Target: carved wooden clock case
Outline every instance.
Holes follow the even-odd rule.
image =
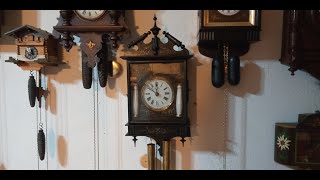
[[[188,116],[188,107],[187,109],[188,96],[187,62],[192,56],[181,42],[167,32],[163,31],[164,36],[168,39],[168,43],[162,43],[158,36],[161,29],[157,27],[156,22],[157,18],[154,16],[154,27],[129,44],[129,49],[122,58],[127,61],[128,89],[128,132],[125,136],[133,136],[136,142],[136,136],[146,136],[152,138],[162,147],[163,140],[169,142],[171,138],[177,137],[181,137],[181,143],[185,142],[185,137],[190,137],[190,124]],[[152,33],[154,36],[151,43],[146,44],[142,42]],[[174,51],[174,46],[180,47],[181,51]],[[138,51],[133,49],[134,45],[138,47]],[[159,153],[162,154],[162,148]]]
[[[205,56],[213,58],[212,65],[212,83],[214,87],[219,88],[224,85],[224,78],[227,74],[229,84],[236,85],[240,82],[240,56],[241,56],[248,52],[250,43],[260,40],[260,22],[261,16],[260,10],[201,10],[199,13],[200,21],[199,40],[198,44],[200,53]]]
[[[309,73],[313,76],[320,80],[320,35],[319,37],[320,29],[320,10],[285,10],[283,18],[283,29],[282,50],[280,62],[283,64],[290,66],[289,71],[291,71],[291,75],[294,75],[294,72],[299,69],[303,70]]]
[[[80,46],[82,53],[82,74],[83,86],[87,89],[91,88],[92,80],[92,69],[97,64],[98,68],[99,80],[101,87],[105,87],[106,85],[108,75],[112,77],[112,62],[108,55],[108,48],[109,50],[108,42],[111,41],[112,47],[117,49],[117,42],[119,39],[118,33],[126,30],[126,26],[124,20],[124,10],[60,10],[60,17],[58,24],[53,28],[57,31],[61,33],[61,39],[63,47],[68,51],[71,49],[74,43],[73,35],[79,36],[81,44]]]

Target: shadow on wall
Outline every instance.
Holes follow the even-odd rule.
[[[125,34],[124,35],[120,43],[122,43],[121,44],[117,52],[117,57],[124,55],[124,53],[128,50],[127,46],[131,41],[135,40],[141,35],[146,32],[150,30],[150,28],[154,26],[153,25],[154,22],[152,18],[157,11],[151,10],[147,11],[143,11],[146,13],[140,13],[135,14],[134,10],[126,10],[126,21],[128,28],[129,31]],[[122,72],[121,76],[112,80],[116,80],[118,89],[116,90],[121,92],[121,94],[126,95],[127,95],[127,82],[126,61],[120,58],[117,58],[117,61],[121,64],[122,68]],[[138,19],[144,22],[142,26],[137,26],[135,20],[136,19]],[[146,44],[150,42],[151,42],[151,35],[144,40]],[[109,90],[109,96],[111,92]]]
[[[229,86],[230,93],[234,95],[234,96],[243,97],[247,96],[248,94],[259,95],[263,94],[264,84],[263,79],[264,81],[264,76],[263,71],[259,66],[254,63],[248,61],[243,65],[245,66],[242,66],[240,71],[241,77],[240,83],[236,86]]]
[[[6,170],[6,168],[4,164],[1,164],[0,166],[0,170]]]
[[[56,89],[53,82],[63,84],[73,84],[77,82],[82,80],[80,61],[81,63],[80,52],[80,51],[78,46],[74,46],[68,53],[62,46],[58,45],[59,53],[59,58],[67,64],[65,64],[54,67],[46,67],[45,73],[47,76],[47,81],[49,94],[47,100],[46,106],[46,110],[50,110],[51,114],[56,114],[57,106],[57,104],[56,99],[57,101]]]
[[[246,62],[242,68],[241,66],[241,79],[240,84],[236,86],[232,86],[226,81],[223,87],[219,88],[212,87],[211,78],[211,64],[205,64],[201,65],[196,57],[190,60],[189,69],[189,116],[191,124],[191,133],[190,144],[187,140],[184,147],[178,142],[179,138],[176,138],[176,142],[172,142],[177,150],[181,152],[182,169],[193,169],[192,164],[192,151],[196,151],[211,152],[220,155],[225,152],[228,153],[232,153],[233,149],[227,149],[225,142],[230,141],[231,137],[227,137],[231,130],[225,127],[225,114],[226,110],[225,101],[225,94],[224,90],[226,86],[229,90],[229,93],[235,96],[244,97],[250,94],[258,95],[263,93],[263,81],[264,77],[261,68],[251,62]],[[229,121],[240,118],[232,118],[232,111],[234,108],[229,105],[233,105],[229,97],[228,106],[228,111]],[[192,48],[194,54],[198,53],[198,47],[196,46]],[[171,167],[176,167],[173,163]]]
[[[57,146],[58,158],[58,162],[59,162],[61,166],[66,167],[68,158],[68,145],[66,140],[63,136],[59,135],[58,138],[57,143],[58,141]]]
[[[5,33],[22,25],[22,10],[4,10],[3,15],[4,13],[4,19],[3,17],[4,22],[2,24],[1,32],[2,38],[0,38],[0,45],[14,45],[15,47],[15,40],[11,37],[3,35]],[[10,49],[2,49],[2,51],[7,51]],[[14,51],[17,49],[15,48],[11,50]]]
[[[4,10],[4,21],[1,30],[2,37],[0,39],[0,48],[2,52],[15,52],[16,50],[15,40],[9,36],[5,36],[3,35],[4,33],[23,25],[28,24],[37,27],[37,11],[33,10]]]

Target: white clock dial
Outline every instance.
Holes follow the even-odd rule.
[[[158,111],[164,110],[168,108],[172,103],[173,102],[174,92],[172,88],[169,83],[165,80],[161,79],[153,79],[146,82],[141,91],[141,96],[142,100],[147,107],[153,110]]]
[[[75,13],[81,18],[88,20],[95,20],[101,17],[106,11],[107,10],[75,10]]]
[[[218,12],[222,14],[227,16],[231,16],[236,14],[241,10],[217,10]]]

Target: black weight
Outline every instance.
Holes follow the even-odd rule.
[[[42,129],[41,128],[38,132],[37,138],[38,148],[38,153],[40,160],[43,160],[45,156],[45,135]]]
[[[234,85],[238,85],[240,81],[240,60],[238,56],[231,56],[230,58],[229,56],[228,63],[228,80],[229,84]]]
[[[34,78],[34,76],[30,76],[28,82],[28,86],[29,102],[31,107],[34,107],[35,105],[36,98],[37,94],[37,89],[36,82]]]
[[[92,84],[92,68],[91,68],[87,66],[87,62],[82,62],[82,77],[83,87],[86,89],[90,89]]]
[[[223,57],[219,55],[216,55],[212,62],[212,74],[211,72],[212,78],[212,85],[217,88],[220,88],[224,83],[224,64]]]
[[[105,87],[107,83],[108,74],[108,70],[107,63],[106,64],[105,60],[101,59],[100,60],[98,64],[98,73],[99,83],[101,87]]]

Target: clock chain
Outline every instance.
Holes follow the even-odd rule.
[[[43,70],[44,73],[44,67],[42,68],[36,76],[36,80],[40,83],[38,85],[39,90],[37,92],[37,99],[39,96],[38,102],[38,106],[37,104],[36,110],[37,132],[37,160],[38,170],[40,170],[40,163],[39,158],[41,161],[39,151],[39,146],[43,147],[44,146],[45,148],[43,153],[45,153],[44,159],[46,156],[47,158],[46,163],[46,167],[48,171],[48,163],[49,165],[48,158],[48,152],[47,131],[47,114],[45,110],[45,130],[46,132],[44,136],[44,143],[41,143],[43,141],[41,141],[43,136],[40,137],[40,143],[39,141],[39,131],[42,131],[43,133],[43,125],[42,116],[41,97],[39,93],[40,89],[42,88],[41,84],[42,79],[41,77],[42,73],[40,71]],[[46,101],[44,98],[44,108],[46,105]],[[30,73],[33,77],[33,71],[30,71]]]
[[[226,170],[226,162],[227,144],[228,124],[227,126],[228,118],[228,97],[229,99],[228,85],[226,85],[224,89],[224,110],[225,108],[224,115],[224,119],[222,124],[223,128],[223,149],[224,147],[223,156],[223,169]],[[227,77],[228,67],[229,49],[229,45],[226,43],[224,43],[223,46],[224,68],[225,73],[225,80]]]
[[[93,135],[94,153],[94,170],[99,170],[99,133],[99,121],[98,114],[99,116],[98,109],[99,109],[98,106],[98,81],[96,78],[94,79],[95,85],[94,87],[93,85]],[[98,77],[97,73],[98,73],[97,69],[94,70],[96,71],[94,71],[96,75],[94,77]]]
[[[48,165],[49,167],[48,163],[49,164],[48,147],[49,149],[48,144],[48,127],[47,116],[47,112],[45,109],[45,121],[46,131],[45,135],[46,133],[45,140],[45,147],[46,147],[45,149],[47,160],[46,162],[47,170],[49,170]],[[46,107],[47,103],[46,105],[47,101],[46,103],[46,97],[45,95],[44,102],[44,107]],[[42,74],[46,75],[45,74],[45,67],[42,68],[43,72]],[[47,83],[45,85],[45,90],[47,90]],[[45,82],[47,82],[47,80],[46,78]]]
[[[96,170],[96,121],[95,114],[96,110],[95,107],[96,109],[95,94],[95,88],[93,88],[93,136],[94,152],[94,166],[93,166],[94,168],[92,169]]]
[[[39,121],[39,106],[36,105],[36,127],[37,125],[36,130],[36,140],[38,137]],[[37,165],[37,169],[40,170],[39,160],[38,147],[38,141],[37,143],[36,153]],[[31,69],[30,74],[32,76],[34,76],[34,73]],[[38,78],[36,73],[35,77],[36,75],[35,79],[37,80]]]

